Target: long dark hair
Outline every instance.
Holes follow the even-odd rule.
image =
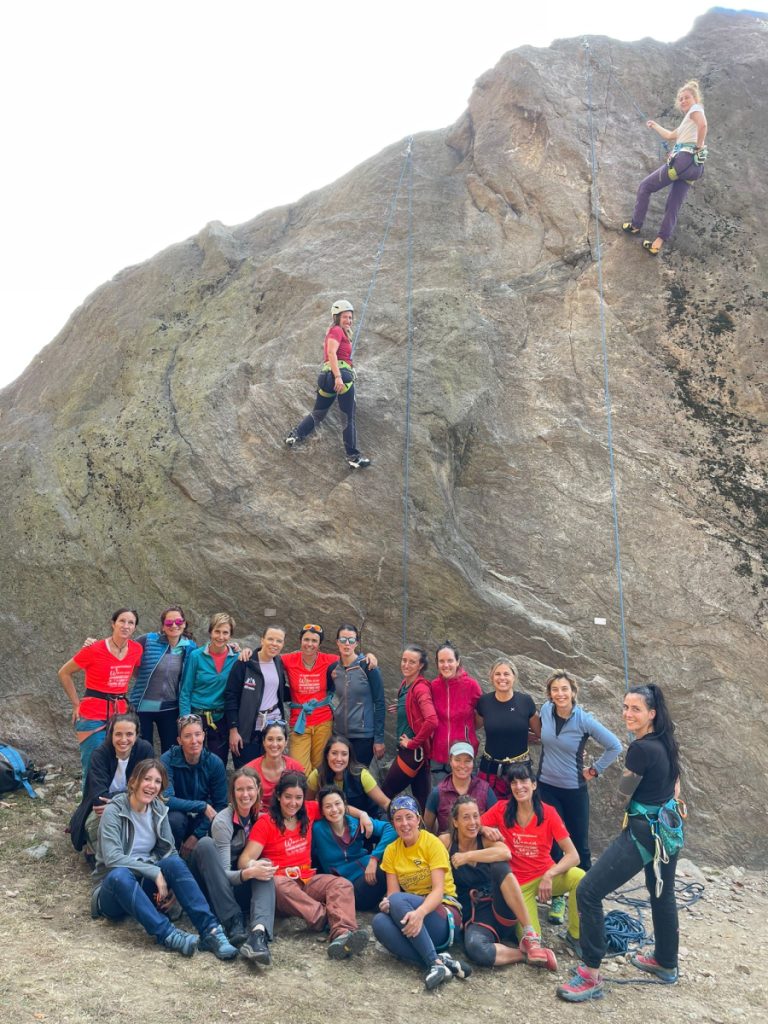
[[[134,711],[128,711],[127,712],[119,713],[113,716],[109,721],[105,736],[105,741],[111,745],[113,741],[114,726],[121,722],[127,722],[133,724],[136,730],[136,740],[140,735],[140,724],[138,716]]]
[[[289,788],[300,788],[303,795],[302,804],[296,816],[299,827],[300,834],[305,837],[309,824],[309,819],[306,807],[306,800],[307,784],[306,777],[302,772],[294,771],[284,771],[274,789],[269,809],[269,815],[280,831],[285,832],[286,828],[280,803],[280,796]]]
[[[653,720],[653,732],[666,748],[670,763],[670,767],[674,780],[680,776],[680,756],[679,747],[675,737],[675,726],[670,714],[664,695],[660,687],[656,683],[631,687],[627,692],[640,696],[649,710],[655,710],[656,714]]]
[[[423,675],[427,668],[429,659],[427,651],[422,645],[411,643],[405,646],[402,653],[411,652],[417,654],[420,660],[420,665],[419,672]]]
[[[452,843],[457,841],[458,833],[457,821],[460,808],[465,805],[470,804],[474,804],[480,808],[476,797],[466,793],[459,796],[452,806],[450,813],[450,834]],[[482,842],[482,835],[480,837]]]
[[[347,747],[349,754],[349,763],[343,774],[342,788],[345,787],[348,774],[359,778],[364,768],[356,759],[351,743],[347,738],[339,734],[333,734],[326,743],[323,749],[321,762],[317,770],[318,776],[318,789],[329,786],[336,786],[335,774],[330,768],[328,762],[328,755],[333,745],[339,743]]]
[[[536,785],[536,780],[530,763],[522,762],[511,764],[504,773],[504,778],[510,788],[510,796],[504,814],[504,824],[511,829],[516,823],[516,818],[518,803],[511,788],[512,781],[526,779],[534,783],[534,787],[532,795],[532,803],[538,826],[542,824],[544,816],[542,801]]]

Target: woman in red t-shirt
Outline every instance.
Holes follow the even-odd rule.
[[[138,623],[138,613],[133,609],[119,608],[112,617],[112,634],[105,639],[83,647],[57,671],[61,684],[72,705],[72,720],[80,747],[84,789],[92,753],[104,738],[103,734],[111,717],[129,710],[125,697],[131,677],[143,654],[142,646],[130,639]],[[81,701],[78,697],[73,676],[81,670],[85,672],[85,692]]]
[[[347,300],[338,300],[331,306],[332,322],[324,340],[324,361],[318,380],[317,393],[314,408],[285,439],[287,446],[293,446],[311,434],[324,419],[334,400],[338,399],[339,408],[346,419],[342,434],[348,463],[355,469],[370,465],[370,459],[363,457],[357,447],[355,419],[356,404],[355,397],[355,375],[352,363],[352,325],[354,308]]]
[[[261,801],[263,814],[267,813],[275,787],[284,772],[289,771],[303,773],[303,765],[285,753],[287,741],[287,725],[281,721],[271,723],[265,728],[262,737],[264,754],[249,762],[246,766],[255,770],[258,774],[262,784]]]
[[[238,861],[238,867],[243,871],[260,859],[266,859],[275,866],[276,910],[286,916],[302,917],[313,931],[321,932],[327,925],[330,931],[328,953],[330,959],[344,959],[363,949],[369,940],[369,930],[357,926],[353,885],[349,880],[338,875],[318,874],[311,864],[312,826],[321,816],[317,802],[306,800],[306,778],[301,772],[288,771],[283,774],[275,787],[268,814],[260,817],[251,829],[249,840]],[[366,814],[361,822],[365,826]]]

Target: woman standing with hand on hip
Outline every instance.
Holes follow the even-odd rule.
[[[354,312],[353,306],[347,300],[337,300],[331,307],[332,322],[324,341],[324,361],[318,380],[317,395],[313,409],[284,440],[291,447],[304,440],[323,421],[334,401],[338,400],[339,409],[346,419],[342,434],[347,460],[351,468],[364,468],[370,464],[370,459],[363,457],[357,447],[355,416],[356,410],[355,387],[355,375],[352,363],[352,324]]]

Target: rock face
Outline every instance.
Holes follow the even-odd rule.
[[[710,12],[677,44],[569,40],[508,53],[476,83],[467,111],[451,129],[415,137],[413,153],[413,382],[408,506],[407,635],[431,646],[448,635],[459,645],[467,668],[485,682],[491,661],[501,653],[512,655],[537,702],[551,668],[565,666],[581,679],[583,702],[619,733],[623,675],[601,348],[597,228],[591,211],[597,189],[630,678],[663,683],[678,723],[691,811],[690,856],[765,866],[765,693],[768,663],[765,314],[768,224],[765,167],[768,24],[755,15]],[[365,648],[378,651],[390,691],[396,685],[404,600],[403,535],[407,314],[407,190],[401,194],[357,352],[360,444],[375,464],[363,473],[347,469],[335,411],[317,437],[289,452],[281,440],[310,405],[330,303],[343,294],[361,310],[405,148],[399,142],[326,188],[234,229],[215,224],[142,265],[127,269],[88,298],[60,334],[0,398],[3,510],[1,615],[4,623],[3,732],[39,754],[75,751],[55,671],[88,634],[106,635],[111,610],[135,603],[149,629],[167,601],[181,600],[201,635],[209,612],[231,609],[244,637],[276,618],[294,632],[305,621],[362,623]],[[683,210],[676,237],[656,261],[620,232],[639,180],[659,162],[657,139],[643,124],[645,115],[675,126],[674,94],[689,76],[701,81],[710,125],[710,163]],[[594,847],[617,828],[618,804],[604,794],[595,798]],[[591,77],[597,178],[591,172],[587,71]],[[655,197],[646,234],[654,236],[663,200]]]

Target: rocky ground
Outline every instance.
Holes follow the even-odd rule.
[[[323,944],[292,922],[279,921],[273,950],[275,967],[263,973],[240,961],[223,965],[208,954],[197,954],[191,961],[157,949],[134,924],[90,920],[89,911],[90,882],[85,864],[74,852],[64,830],[77,793],[78,780],[53,768],[36,802],[22,792],[3,796],[0,806],[0,905],[3,911],[0,998],[4,1019],[15,1022],[44,1021],[59,1024],[98,1022],[118,1016],[146,1024],[169,1021],[198,1024],[201,1020],[275,1024],[397,1022],[449,1013],[451,1021],[553,1021],[576,1015],[607,1016],[620,1024],[674,1018],[712,1024],[764,1022],[768,1015],[768,989],[761,948],[767,937],[768,877],[735,867],[698,869],[686,861],[684,881],[703,882],[703,897],[681,911],[681,977],[678,985],[610,984],[604,1000],[583,1006],[568,1006],[555,998],[555,984],[568,975],[574,963],[552,929],[545,925],[545,938],[556,949],[561,966],[556,975],[523,967],[478,971],[466,982],[455,981],[433,994],[425,993],[419,973],[394,961],[374,944],[352,962],[329,962]],[[610,982],[644,980],[620,957],[605,963]]]

